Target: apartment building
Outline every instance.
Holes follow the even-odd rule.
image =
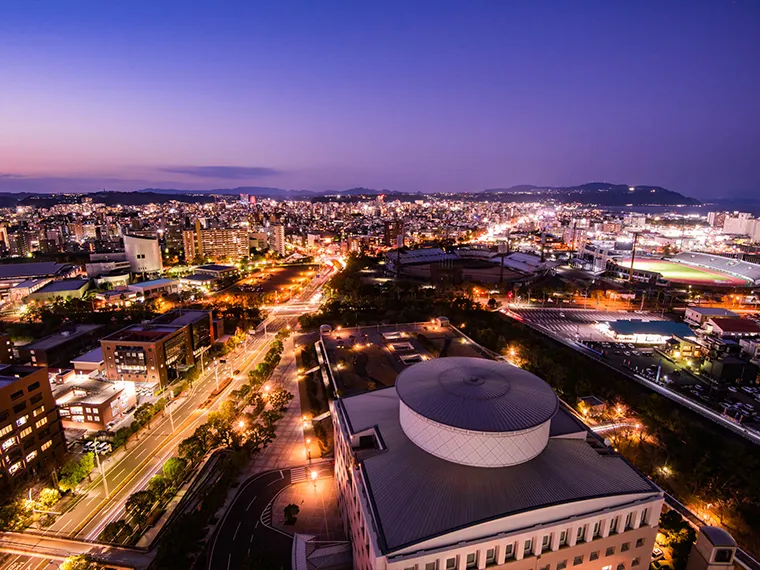
[[[65,450],[63,431],[48,378],[48,371],[46,367],[18,365],[0,365],[0,487],[12,486],[16,480],[27,474],[35,474],[51,467],[64,456]]]
[[[248,229],[210,229],[202,228],[198,221],[195,228],[183,231],[183,237],[185,260],[190,263],[197,259],[210,262],[225,261],[237,261],[241,258],[249,256],[250,252],[249,234]]]
[[[421,362],[402,371],[395,386],[339,399],[333,403],[336,455],[335,470],[341,514],[353,547],[354,568],[365,570],[460,570],[492,567],[519,570],[647,570],[653,549],[664,493],[588,430],[558,399],[551,388],[536,376],[506,363],[474,358],[452,357]]]

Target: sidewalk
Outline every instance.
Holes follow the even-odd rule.
[[[267,383],[273,387],[282,387],[288,390],[294,397],[290,403],[284,416],[278,423],[275,439],[268,447],[255,456],[244,473],[245,479],[259,472],[306,464],[307,460],[298,383],[298,379],[292,335],[285,343],[282,360]]]

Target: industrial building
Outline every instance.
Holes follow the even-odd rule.
[[[526,371],[506,363],[466,357],[449,357],[420,362],[401,372],[394,386],[342,398],[334,401],[335,469],[342,518],[353,547],[354,568],[398,570],[461,570],[491,566],[521,569],[562,570],[566,568],[632,570],[649,567],[664,493],[594,435],[564,406],[545,382]]]
[[[668,321],[644,321],[640,319],[632,319],[628,320],[617,320],[598,324],[600,330],[611,337],[616,341],[638,344],[664,345],[669,340],[674,337],[692,340],[696,339],[696,335],[687,324]]]
[[[81,299],[89,288],[90,283],[88,279],[73,278],[51,282],[31,293],[26,299],[33,301],[50,302],[59,299],[66,300],[77,299]]]

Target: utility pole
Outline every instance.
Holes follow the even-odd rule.
[[[629,274],[629,282],[633,282],[634,263],[635,259],[637,241],[640,233],[634,233],[634,237],[632,247],[631,264]]]

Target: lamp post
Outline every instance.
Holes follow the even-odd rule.
[[[99,458],[99,451],[95,448],[94,452],[102,478],[104,486],[106,500],[109,498],[109,492],[108,488],[107,481],[103,465]]]

